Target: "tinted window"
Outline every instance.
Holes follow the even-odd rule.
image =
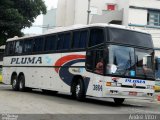
[[[34,40],[30,39],[32,40],[25,40],[24,43],[24,53],[31,53],[32,51],[32,41]]]
[[[151,35],[143,33],[137,32],[126,30],[111,28],[109,28],[110,40],[112,42],[127,44],[129,44],[139,46],[153,48],[153,45]]]
[[[69,49],[70,47],[71,35],[70,33],[66,33],[64,39],[63,45],[63,49]]]
[[[94,46],[100,44],[104,42],[104,36],[103,29],[91,29],[90,36],[90,41],[89,46]]]
[[[94,67],[94,62],[95,52],[96,54],[95,50],[88,50],[86,54],[87,58],[86,56],[87,60],[86,58],[86,68],[89,70],[93,71]]]
[[[69,33],[65,33],[67,34],[59,34],[58,36],[57,49],[60,50],[66,50],[70,48],[71,34]]]
[[[78,31],[74,32],[73,33],[73,48],[79,48],[79,44],[80,36],[80,32]]]
[[[86,46],[86,44],[88,36],[88,31],[86,30],[84,31],[79,32],[81,31],[79,31],[73,32],[73,44],[72,42],[73,48],[85,48]]]
[[[103,74],[104,70],[104,65],[103,54],[103,50],[99,49],[100,50],[96,49],[98,50],[91,50],[87,51],[86,67],[87,69],[94,72],[99,74]]]
[[[9,53],[9,42],[6,43],[5,54],[8,55]]]
[[[8,55],[13,55],[14,54],[15,42],[8,42],[7,47],[7,52],[6,50],[7,54]]]
[[[88,35],[88,31],[81,31],[81,34],[79,44],[79,48],[85,48],[86,46]]]
[[[64,34],[60,34],[58,35],[57,46],[57,50],[62,50],[63,49],[63,45],[64,43],[63,42],[64,38]]]
[[[15,48],[15,53],[19,53],[18,54],[22,53],[23,43],[23,41],[16,41]]]
[[[56,45],[55,47],[56,43],[56,36],[48,36],[47,38],[46,36],[45,45],[45,51],[50,51],[55,50]]]
[[[43,37],[38,37],[40,38],[35,38],[34,41],[33,48],[33,52],[38,52],[43,51]]]

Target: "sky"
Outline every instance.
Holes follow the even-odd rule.
[[[42,32],[42,28],[38,27],[32,27],[24,29],[21,31],[25,34],[41,34]],[[57,8],[57,6],[58,0],[44,0],[45,3],[47,7],[47,10],[49,10],[53,8]],[[33,22],[33,26],[36,25],[42,25],[43,23],[43,15],[39,15],[36,19],[34,23]]]

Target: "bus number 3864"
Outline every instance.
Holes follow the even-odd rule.
[[[93,90],[98,91],[102,91],[102,85],[98,85],[94,84],[93,86]]]

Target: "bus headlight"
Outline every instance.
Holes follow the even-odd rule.
[[[116,87],[117,85],[117,83],[116,82],[112,82],[111,85],[111,86]]]
[[[117,87],[121,87],[122,84],[121,83],[117,83]]]
[[[112,85],[111,82],[106,82],[106,86],[111,86]]]
[[[121,83],[113,82],[106,82],[106,86],[119,87],[121,87],[122,84]]]
[[[121,83],[113,82],[112,81],[112,86],[115,87],[121,87],[122,84]]]
[[[154,89],[154,86],[150,85],[148,85],[147,84],[146,89]]]

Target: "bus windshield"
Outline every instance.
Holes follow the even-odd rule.
[[[108,60],[106,61],[108,61],[106,73],[109,74],[117,76],[128,77],[133,77],[147,79],[154,78],[153,63],[153,50],[138,49],[136,48],[123,46],[115,45],[109,45],[108,49],[109,53]]]

